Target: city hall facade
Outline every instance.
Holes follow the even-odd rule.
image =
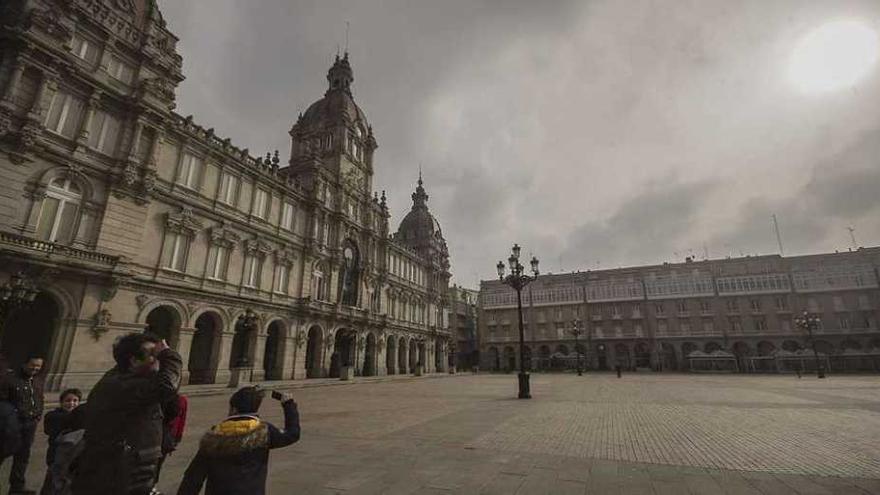
[[[837,253],[788,257],[773,255],[698,261],[689,258],[683,263],[558,274],[541,275],[523,291],[523,306],[526,365],[536,370],[575,367],[579,349],[583,366],[591,369],[649,369],[654,370],[768,372],[811,370],[819,366],[832,371],[880,371],[880,286],[878,282],[880,248],[872,247]],[[479,332],[482,369],[511,370],[519,367],[519,339],[516,292],[499,281],[483,281],[480,288]],[[819,318],[812,337],[795,319],[805,311]],[[572,329],[576,324],[581,329],[577,344]]]
[[[365,115],[352,98],[353,72],[347,56],[337,57],[327,75],[327,92],[293,121],[289,161],[275,153],[253,154],[192,119],[175,114],[175,89],[184,78],[176,43],[153,0],[12,0],[3,2],[0,63],[0,284],[5,284],[0,352],[13,364],[34,353],[46,356],[49,388],[90,387],[112,364],[111,347],[118,335],[147,329],[167,339],[184,357],[186,383],[226,383],[244,370],[252,381],[444,371],[454,339],[448,330],[449,256],[439,224],[428,210],[428,196],[419,176],[411,210],[393,232],[386,197],[373,189],[375,137]]]

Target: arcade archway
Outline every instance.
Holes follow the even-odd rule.
[[[54,337],[60,321],[60,306],[52,296],[45,292],[40,292],[29,307],[13,310],[7,317],[0,329],[3,333],[0,337],[0,354],[7,360],[7,364],[14,367],[23,363],[28,357],[39,356],[49,360]]]
[[[219,341],[218,336],[222,329],[222,321],[219,315],[210,311],[202,314],[196,319],[194,332],[188,362],[188,369],[190,373],[189,384],[214,384],[217,366],[218,345]]]

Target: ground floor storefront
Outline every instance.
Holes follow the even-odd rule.
[[[813,341],[794,335],[731,337],[727,339],[708,337],[686,337],[655,339],[608,339],[576,342],[572,340],[558,341],[526,341],[523,352],[526,368],[536,371],[565,370],[581,367],[594,370],[613,370],[619,366],[624,370],[761,372],[793,372],[816,368],[816,354],[820,363],[826,370],[842,372],[880,372],[880,331],[844,334],[819,334]],[[480,369],[495,371],[519,370],[520,350],[518,342],[510,341],[502,343],[483,343],[480,349]]]

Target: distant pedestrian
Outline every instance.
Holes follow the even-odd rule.
[[[622,367],[620,364],[616,364],[615,369],[616,369],[616,373],[618,378],[621,378],[622,374]]]
[[[185,427],[188,404],[187,396],[179,395],[172,400],[163,405],[163,414],[164,418],[162,444],[162,456],[158,463],[154,479],[154,486],[150,495],[162,495],[156,486],[158,483],[161,469],[167,457],[176,449],[182,438]]]
[[[298,441],[300,437],[299,416],[297,406],[291,396],[277,392],[272,392],[272,397],[280,401],[284,414],[284,430],[280,430],[273,425],[260,419],[258,413],[263,397],[263,391],[256,387],[243,387],[233,394],[230,399],[229,416],[206,433],[202,439],[197,453],[186,470],[177,495],[197,495],[205,483],[205,495],[264,495],[270,449],[280,448]]]
[[[37,427],[43,413],[43,378],[40,373],[43,368],[44,362],[43,357],[36,355],[32,355],[18,368],[4,374],[0,383],[0,401],[5,401],[14,408],[19,425],[19,441],[18,446],[12,456],[13,462],[9,478],[10,494],[33,494],[37,492],[25,488],[26,472],[30,457],[30,453]]]
[[[112,350],[116,366],[104,374],[89,394],[85,425],[85,448],[79,460],[73,484],[73,494],[78,495],[146,495],[151,491],[161,451],[163,426],[162,405],[176,397],[182,362],[179,354],[168,347],[167,343],[150,334],[130,333],[119,339]]]

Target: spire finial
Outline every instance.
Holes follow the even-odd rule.
[[[418,184],[420,187],[423,183],[422,176],[422,165],[420,161],[419,163],[419,173]]]

